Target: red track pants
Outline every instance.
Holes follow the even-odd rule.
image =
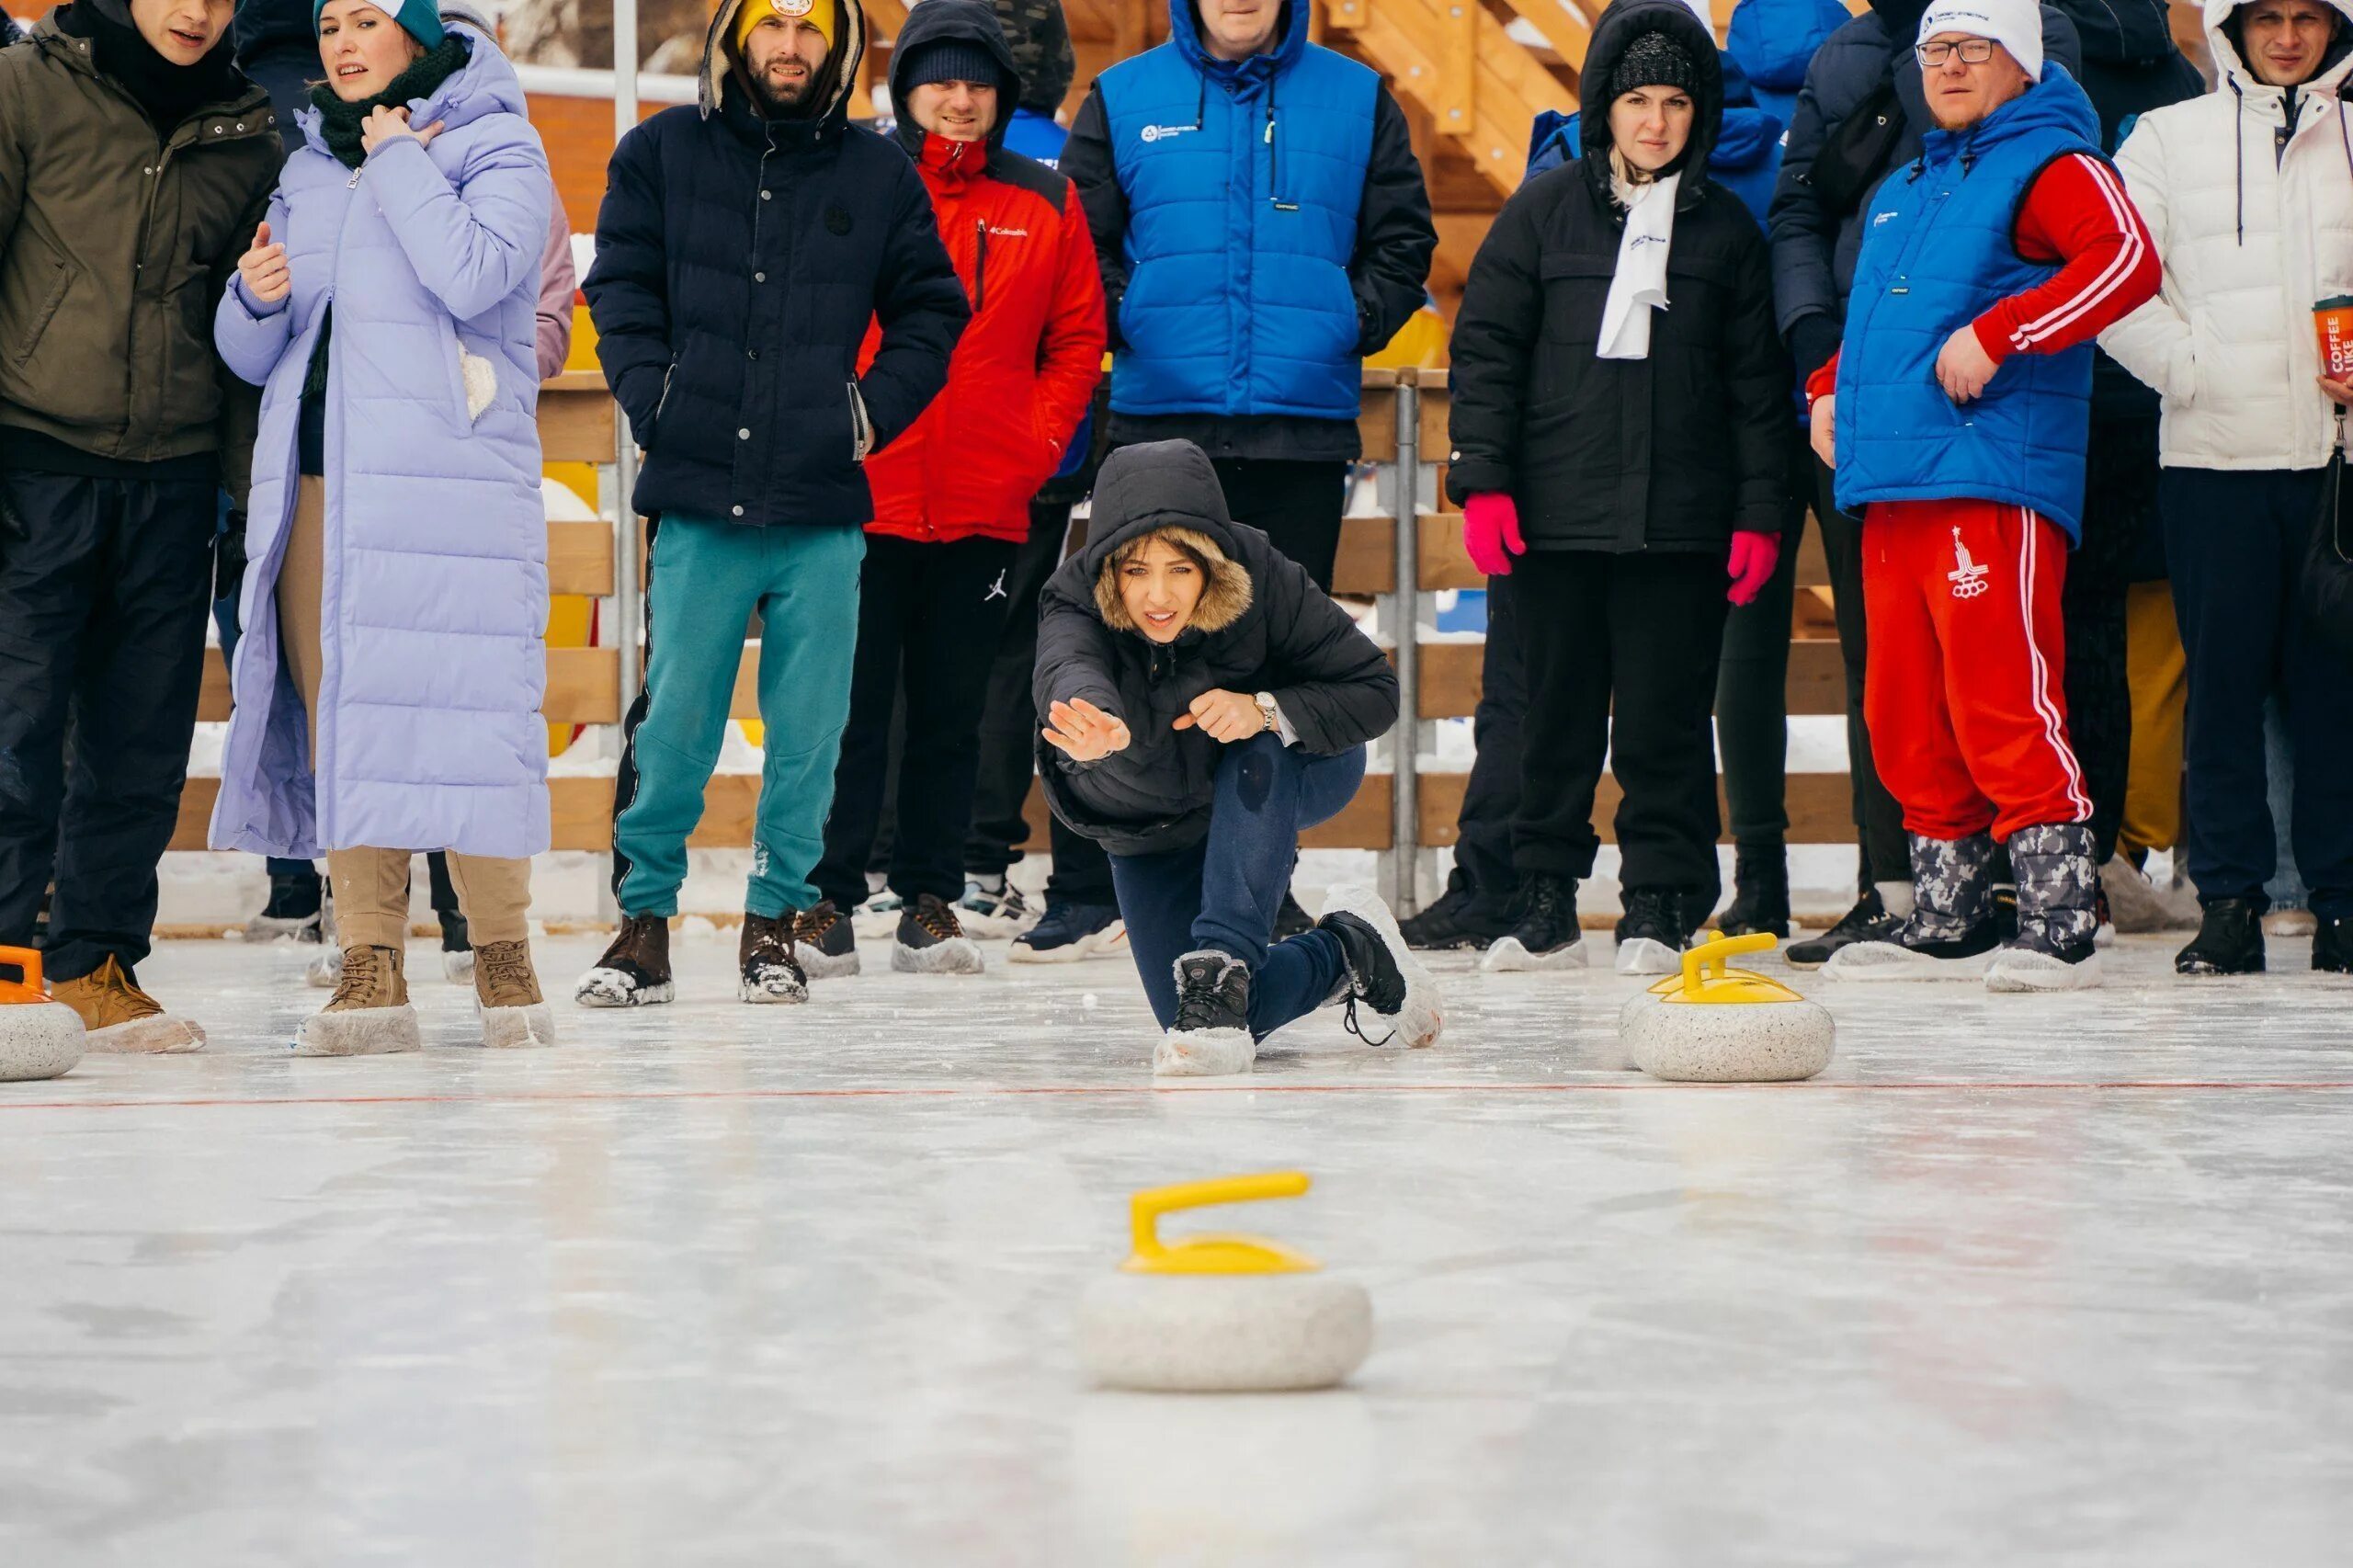
[[[1998,841],[2029,825],[2086,821],[2092,807],[2066,732],[2061,597],[2068,545],[2061,528],[2018,506],[1959,499],[1871,504],[1863,529],[1864,592],[1868,628],[1865,712],[1877,771],[1903,809],[1907,832],[1951,840],[1990,829]]]

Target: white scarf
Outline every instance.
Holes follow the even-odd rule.
[[[1605,303],[1600,330],[1598,358],[1617,359],[1644,359],[1649,354],[1653,309],[1667,309],[1667,267],[1680,173],[1630,189],[1631,199],[1616,265]]]

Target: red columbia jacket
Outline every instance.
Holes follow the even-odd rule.
[[[1059,467],[1099,379],[1106,347],[1104,298],[1086,216],[1068,180],[1043,165],[1002,148],[1002,135],[1015,106],[1011,56],[1006,51],[998,122],[985,143],[951,142],[923,131],[902,108],[896,134],[914,156],[933,202],[940,234],[972,307],[972,320],[954,348],[946,388],[910,428],[865,464],[876,511],[869,531],[921,540],[948,540],[976,536],[1019,541],[1029,535],[1030,499]],[[986,6],[942,6],[915,7],[892,56],[894,108],[907,100],[896,77],[917,17],[932,10],[941,21],[969,11],[994,21]],[[879,345],[880,332],[870,328],[860,367]],[[1004,52],[1001,32],[971,39]]]

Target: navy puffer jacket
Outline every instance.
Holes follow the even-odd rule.
[[[847,119],[847,101],[863,50],[865,20],[856,0],[840,0],[840,56],[834,100],[815,118],[765,121],[723,47],[742,0],[722,0],[706,42],[700,104],[665,109],[623,138],[613,156],[597,224],[597,257],[584,285],[598,335],[598,359],[645,455],[633,502],[648,517],[673,511],[740,523],[863,526],[874,514],[862,460],[910,426],[944,386],[949,358],[971,310],[938,236],[929,197],[904,150]],[[882,327],[881,346],[864,376],[856,373],[859,349],[870,320]]]

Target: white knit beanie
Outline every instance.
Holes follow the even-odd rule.
[[[2030,81],[2040,81],[2043,64],[2042,25],[2040,0],[1933,0],[1922,17],[1915,42],[1922,43],[1947,33],[1988,39],[2001,44],[2020,65]]]

